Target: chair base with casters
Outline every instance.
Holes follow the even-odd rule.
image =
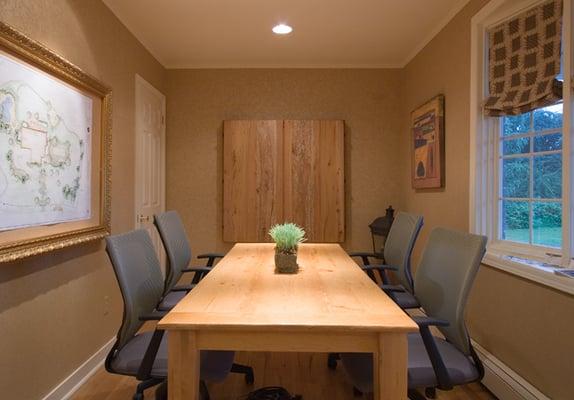
[[[242,374],[246,375],[244,377],[246,383],[250,385],[254,383],[255,379],[254,378],[254,372],[252,367],[240,364],[234,363],[231,368],[230,372],[233,373]]]
[[[329,369],[334,370],[336,370],[338,361],[340,360],[340,356],[339,353],[329,353],[328,356],[327,364]]]

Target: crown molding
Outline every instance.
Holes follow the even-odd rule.
[[[406,58],[401,65],[401,69],[405,67],[427,46],[438,34],[471,0],[459,0],[455,7],[451,9],[434,29],[420,42]]]

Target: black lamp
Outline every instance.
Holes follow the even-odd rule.
[[[382,259],[384,258],[383,253],[385,243],[393,222],[394,218],[394,209],[390,205],[386,210],[385,216],[376,218],[369,226],[371,231],[373,246],[373,252],[377,258]]]

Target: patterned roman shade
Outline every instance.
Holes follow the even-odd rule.
[[[488,31],[489,45],[489,96],[484,104],[484,114],[490,116],[518,115],[562,100],[562,83],[555,78],[560,73],[562,17],[562,0],[551,0],[542,3],[496,26]]]

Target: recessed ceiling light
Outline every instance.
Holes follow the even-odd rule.
[[[284,24],[278,24],[272,28],[272,31],[276,34],[281,35],[285,35],[291,33],[293,29],[291,26]]]

